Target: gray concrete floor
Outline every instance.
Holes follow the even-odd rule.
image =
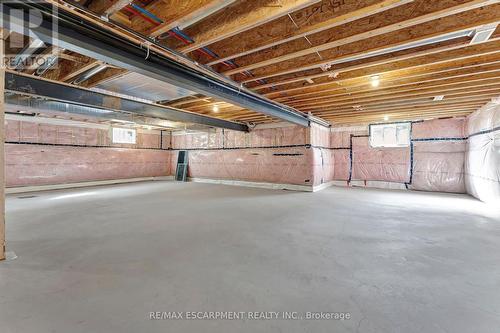
[[[499,332],[500,325],[500,208],[488,206],[467,196],[363,189],[330,188],[315,194],[190,183],[151,182],[135,184],[37,193],[35,197],[9,196],[7,200],[7,225],[8,251],[15,251],[18,259],[0,263],[0,331],[4,333],[85,332],[407,332]],[[347,312],[352,317],[348,320],[148,320],[151,311],[234,311]]]

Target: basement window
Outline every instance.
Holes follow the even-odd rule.
[[[386,124],[370,125],[370,145],[373,147],[406,147],[410,145],[410,133],[411,123],[396,123]]]
[[[112,139],[113,143],[126,144],[136,144],[136,130],[132,129],[120,128],[113,128],[112,137]]]

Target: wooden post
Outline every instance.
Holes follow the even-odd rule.
[[[6,31],[4,29],[0,29],[0,260],[5,260],[5,169],[4,143],[5,141],[5,106],[4,102],[5,98],[5,65],[6,67],[5,58],[5,35]]]

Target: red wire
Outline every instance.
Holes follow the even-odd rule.
[[[128,6],[127,5],[124,9],[134,14],[134,15],[138,15],[140,16],[147,21],[157,26],[158,25],[160,25],[160,23],[152,19],[136,10]]]

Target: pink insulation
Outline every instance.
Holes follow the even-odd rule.
[[[110,130],[101,128],[54,125],[50,124],[12,120],[8,120],[5,122],[6,130],[6,142],[42,143],[47,144],[73,145],[90,146],[108,146],[128,148],[160,148],[161,144],[161,137],[158,132],[138,131],[137,136],[137,144],[133,145],[127,144],[113,144],[111,138]]]
[[[465,180],[467,192],[483,201],[490,202],[500,203],[500,104],[490,103],[468,117],[467,125],[468,129],[469,139],[466,156],[465,171]],[[481,135],[479,133],[484,131]]]
[[[410,171],[410,147],[400,148],[374,148],[370,147],[368,137],[355,137],[352,139],[353,159],[352,180],[374,180],[383,181],[404,183],[409,181]]]
[[[309,140],[309,132],[307,128],[296,126],[256,129],[248,133],[219,129],[215,131],[186,133],[182,134],[174,133],[172,137],[172,148],[178,150],[189,149],[188,155],[189,159],[188,175],[193,178],[278,183],[300,185],[309,185],[313,183],[312,162],[312,150],[305,147]],[[172,167],[175,168],[176,158],[176,153],[172,162]],[[297,147],[279,147],[281,146],[299,146]]]
[[[209,150],[196,150],[188,152],[189,162],[188,173],[189,177],[195,178],[199,178],[261,182],[302,185],[308,185],[312,183],[311,158],[312,150],[304,147],[298,147],[296,148],[247,149]]]
[[[330,143],[329,147],[334,148],[350,148],[350,138],[352,134],[357,136],[364,135],[368,135],[368,126],[363,127],[343,128],[332,128],[330,138]]]
[[[189,133],[180,135],[172,135],[172,149],[192,149],[215,148],[220,148],[222,144],[222,133],[219,129],[217,131]]]
[[[170,164],[171,152],[156,150],[125,149],[119,148],[87,148],[31,145],[6,144],[6,187],[28,186],[69,183],[91,181],[120,179],[144,177],[165,176],[172,174]]]
[[[334,180],[342,180],[349,181],[350,159],[350,150],[343,149],[341,150],[333,150],[334,168]]]
[[[312,122],[310,129],[310,144],[317,147],[330,147],[330,129],[326,127],[313,123]]]
[[[426,191],[431,191],[461,193],[465,193],[464,172],[464,162],[465,158],[466,141],[436,141],[414,142],[414,156],[412,184],[410,185],[410,189]]]
[[[255,129],[248,133],[224,130],[224,148],[253,147],[271,147],[297,145],[304,145],[308,143],[308,129],[304,127],[294,126],[289,126],[285,127],[268,128],[260,129]]]
[[[316,186],[336,180],[339,181],[349,181],[350,156],[350,149],[339,149],[341,150],[333,149],[313,148],[314,154],[313,166],[314,180],[314,186]]]
[[[260,129],[255,129],[248,133],[236,131],[218,129],[205,132],[196,132],[180,134],[175,132],[172,136],[172,149],[190,149],[223,148],[272,147],[281,146],[304,145],[308,143],[308,129],[303,127],[295,126]]]
[[[412,128],[412,138],[415,139],[440,138],[461,138],[465,137],[465,130],[464,126],[465,120],[464,118],[450,118],[446,119],[438,119],[420,122],[413,123]]]
[[[138,131],[137,136],[137,145],[111,144],[110,131],[103,128],[81,127],[12,120],[6,120],[6,142],[31,143],[29,144],[6,144],[6,187],[46,185],[103,180],[163,176],[172,175],[171,162],[171,152],[159,150],[161,138],[159,132],[149,131]],[[76,147],[72,145],[85,146],[112,146],[116,148]],[[38,144],[52,144],[61,146],[36,145]],[[148,148],[147,150],[137,148]]]

